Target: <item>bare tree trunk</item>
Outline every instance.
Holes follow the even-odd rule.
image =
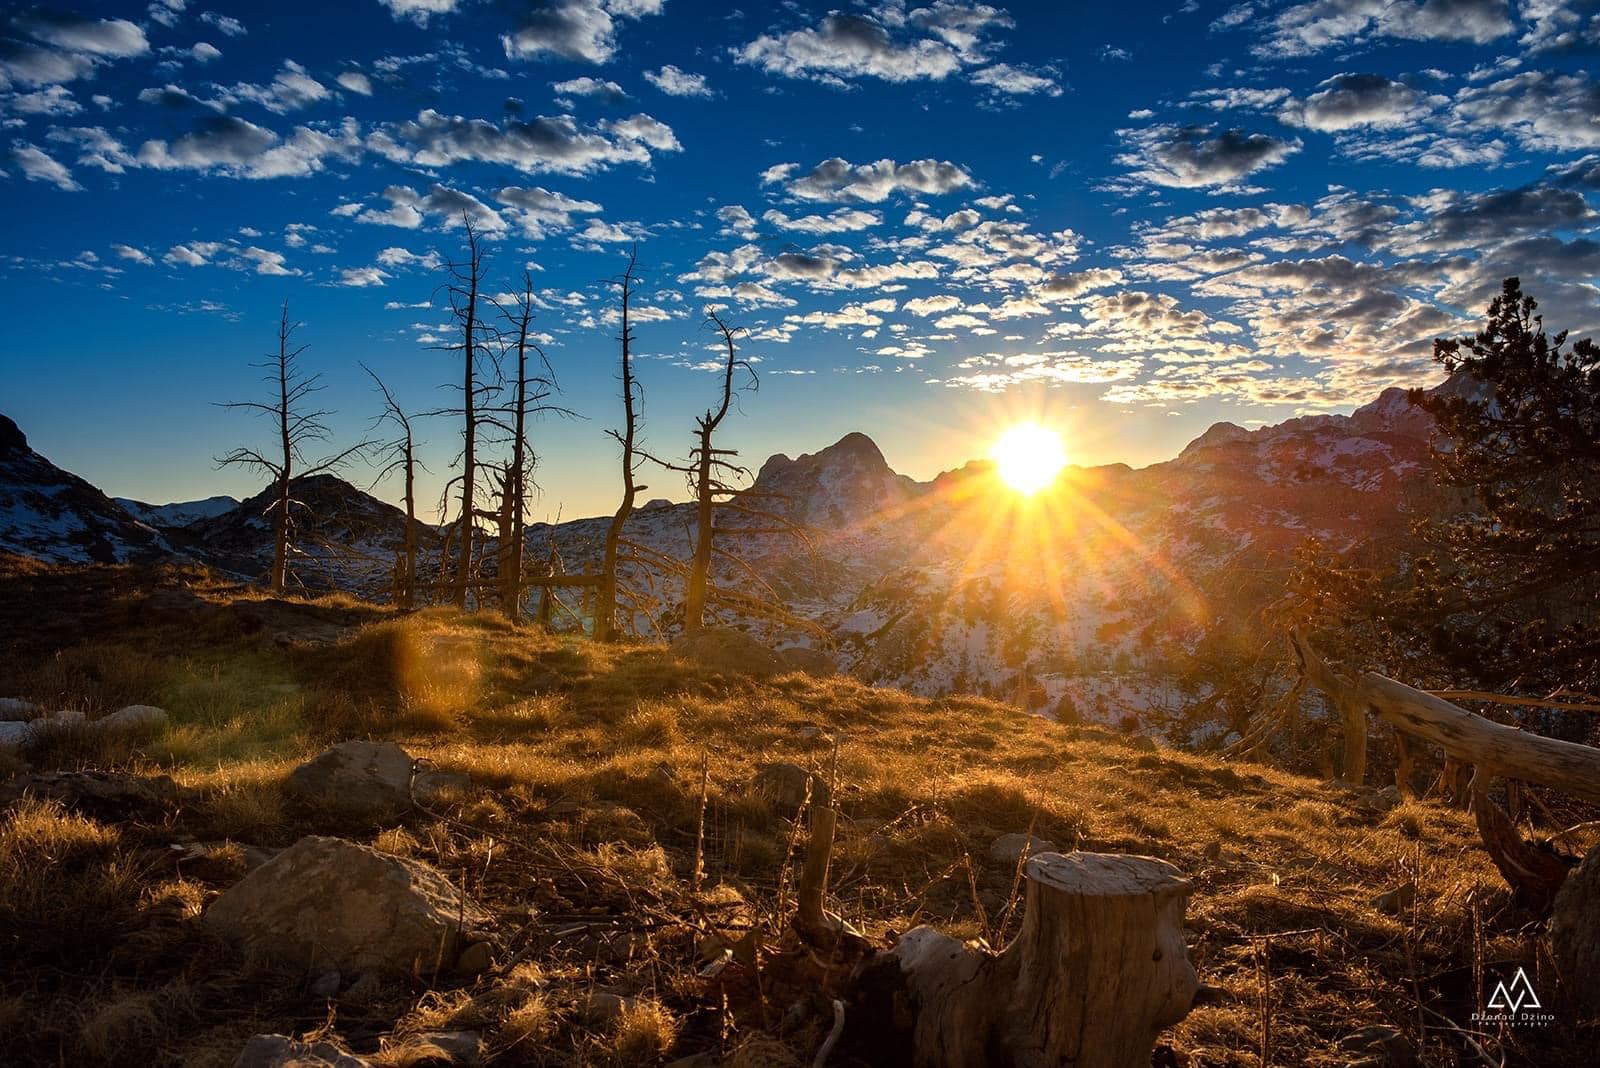
[[[708,596],[709,574],[714,542],[715,501],[712,490],[712,466],[711,435],[715,424],[710,422],[708,413],[707,419],[700,422],[696,475],[697,507],[696,545],[685,585],[684,612],[684,629],[686,633],[702,629]]]
[[[466,302],[463,314],[463,405],[464,413],[461,512],[459,523],[456,605],[465,610],[473,560],[475,514],[474,510],[475,492],[477,416],[475,410],[475,373],[478,293],[481,277],[481,254],[478,239],[469,219],[462,216],[468,243],[467,283]]]
[[[613,641],[616,636],[616,617],[619,541],[640,489],[635,480],[635,454],[637,422],[631,360],[631,342],[630,306],[637,254],[636,248],[619,283],[621,295],[621,376],[624,411],[624,430],[611,432],[622,446],[622,469],[624,490],[621,502],[608,527],[604,542],[600,584],[596,590],[593,624],[593,635],[596,640]]]
[[[286,300],[282,307],[278,340],[277,374],[279,391],[278,417],[281,449],[281,462],[277,482],[277,501],[274,528],[274,558],[270,578],[271,589],[278,594],[286,589],[289,536],[290,482],[292,477],[293,443],[290,423],[289,340],[291,328],[288,318],[288,304]]]
[[[1171,864],[1148,857],[1085,853],[1044,853],[1026,861],[1026,911],[1019,937],[1000,955],[974,949],[928,926],[915,928],[866,966],[861,981],[869,1012],[859,1014],[886,1050],[882,1063],[909,1063],[920,1068],[1056,1068],[1148,1068],[1157,1035],[1186,1016],[1199,986],[1183,940],[1184,907],[1191,885]],[[898,1032],[890,1021],[909,1016],[910,1035]]]
[[[406,514],[406,524],[403,547],[402,580],[397,599],[398,606],[408,609],[414,607],[416,573],[416,538],[414,449],[408,426],[404,452],[404,502]]]

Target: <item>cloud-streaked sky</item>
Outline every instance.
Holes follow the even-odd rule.
[[[208,459],[260,430],[212,403],[249,395],[281,301],[288,298],[340,435],[358,437],[378,407],[357,361],[377,368],[411,409],[447,404],[439,260],[459,252],[463,212],[485,233],[494,289],[532,270],[549,354],[576,419],[538,426],[540,517],[606,512],[614,505],[615,313],[605,285],[636,241],[646,282],[637,315],[649,445],[660,455],[684,452],[692,415],[710,400],[708,304],[745,328],[762,385],[727,431],[747,459],[818,449],[853,428],[871,433],[897,468],[922,478],[981,454],[997,424],[1023,414],[1061,422],[1076,460],[1141,464],[1169,457],[1216,419],[1250,423],[1360,405],[1386,386],[1432,381],[1431,339],[1470,326],[1506,274],[1519,273],[1555,326],[1600,331],[1600,85],[1589,71],[1600,48],[1600,0],[1320,0],[1241,3],[876,3],[734,7],[686,0],[372,0],[264,5],[161,0],[69,9],[16,7],[0,26],[0,263],[6,293],[0,402],[43,452],[113,492],[160,501],[258,488]],[[442,421],[423,430],[436,479],[454,455],[456,428]],[[657,476],[651,495],[682,496],[673,476]]]

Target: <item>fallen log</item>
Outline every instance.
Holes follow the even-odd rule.
[[[1304,636],[1296,632],[1291,637],[1307,676],[1342,709],[1355,708],[1373,711],[1403,733],[1438,744],[1450,759],[1479,768],[1488,777],[1502,777],[1541,784],[1585,800],[1600,802],[1600,749],[1534,734],[1489,720],[1442,699],[1370,671],[1350,679],[1338,673],[1311,648]]]
[[[1184,907],[1192,885],[1173,865],[1148,857],[1075,852],[1037,854],[1026,862],[1026,912],[1019,936],[1002,953],[964,944],[928,926],[917,927],[863,965],[857,986],[861,1008],[851,1016],[871,1029],[861,1036],[875,1064],[907,1064],[920,1068],[1045,1068],[1148,1068],[1158,1032],[1186,1016],[1199,986],[1183,940]]]

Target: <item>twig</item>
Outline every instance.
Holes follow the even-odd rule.
[[[833,1049],[842,1035],[845,1022],[845,1004],[840,1000],[835,998],[832,1002],[834,1021],[827,1037],[817,1052],[812,1063],[812,1068],[823,1068]]]

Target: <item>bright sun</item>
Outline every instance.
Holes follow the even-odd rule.
[[[997,466],[998,474],[1005,483],[1022,494],[1030,495],[1050,485],[1067,463],[1067,455],[1060,435],[1055,431],[1037,424],[1027,423],[1012,427],[997,440],[990,453]]]

